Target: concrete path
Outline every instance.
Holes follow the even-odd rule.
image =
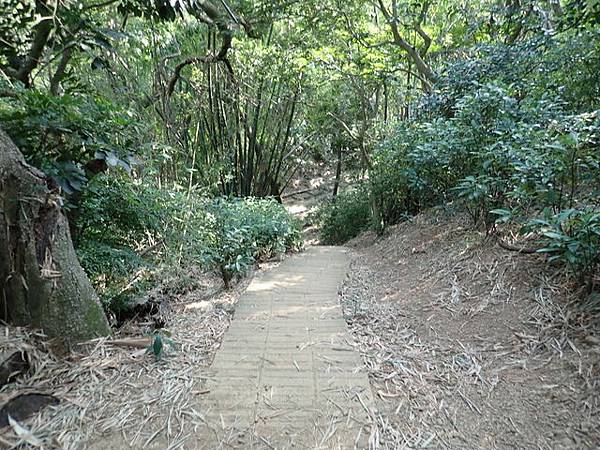
[[[277,268],[255,279],[239,301],[234,318],[213,363],[202,412],[205,416],[206,426],[200,433],[199,448],[266,448],[337,449],[366,448],[370,430],[367,409],[373,404],[369,383],[360,357],[347,342],[349,338],[338,300],[338,287],[348,270],[348,258],[343,249],[335,247],[312,247],[305,252],[287,259]]]

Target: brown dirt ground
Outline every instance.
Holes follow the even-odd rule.
[[[327,164],[321,163],[302,168],[291,183],[285,190],[282,196],[283,202],[289,212],[299,219],[302,224],[305,245],[319,245],[319,228],[313,223],[314,215],[321,206],[332,198],[332,194],[335,181],[335,173],[333,167],[329,167]],[[343,175],[340,181],[340,193],[353,183],[352,179],[345,175]]]
[[[391,229],[379,240],[369,232],[351,242],[353,257],[350,275],[342,291],[342,302],[348,324],[367,367],[378,404],[373,418],[378,424],[374,444],[384,448],[546,449],[569,448],[600,448],[600,305],[582,301],[574,293],[574,285],[557,269],[550,268],[541,256],[523,255],[501,249],[481,234],[471,231],[466,219],[439,212],[425,214]]]

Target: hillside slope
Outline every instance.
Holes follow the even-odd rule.
[[[597,448],[600,444],[600,303],[577,298],[568,279],[556,272],[539,256],[523,255],[501,249],[482,235],[469,230],[465,218],[430,212],[393,228],[380,240],[368,233],[349,243],[353,256],[352,271],[342,290],[342,300],[347,321],[369,371],[379,408],[372,418],[380,424],[371,438],[375,447],[379,441],[381,448]]]

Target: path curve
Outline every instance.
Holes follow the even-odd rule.
[[[254,279],[238,303],[234,318],[211,367],[206,396],[202,406],[206,424],[199,437],[199,448],[269,448],[336,449],[367,448],[370,427],[367,411],[373,404],[371,391],[364,366],[358,353],[352,348],[338,298],[338,287],[348,271],[349,258],[343,248],[319,246],[285,260],[279,267]]]

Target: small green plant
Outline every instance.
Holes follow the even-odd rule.
[[[207,266],[216,268],[220,274],[226,289],[230,288],[232,279],[236,276],[241,276],[245,274],[254,262],[254,256],[256,245],[254,241],[252,241],[249,229],[245,227],[238,228],[222,222],[215,226],[211,241],[207,246],[204,252],[203,261]]]
[[[546,246],[537,251],[549,255],[549,260],[562,262],[568,267],[570,271],[578,276],[581,282],[586,283],[590,292],[593,287],[593,279],[600,265],[600,213],[596,211],[587,211],[568,209],[553,215],[546,209],[544,219],[532,219],[522,228],[521,233],[537,232],[542,236]]]
[[[156,332],[152,338],[152,342],[146,349],[146,354],[153,354],[157,361],[162,359],[165,353],[165,344],[168,345],[171,351],[177,349],[177,344],[163,333]]]
[[[475,226],[481,223],[485,225],[486,232],[489,233],[493,228],[495,224],[495,217],[491,213],[491,208],[497,208],[500,204],[504,184],[501,179],[483,175],[478,176],[468,176],[462,179],[456,187],[451,190],[465,209],[471,218]]]

